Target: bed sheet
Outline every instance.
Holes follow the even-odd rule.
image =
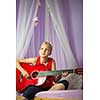
[[[82,100],[83,98],[83,91],[81,90],[60,90],[58,91],[46,91],[38,92],[36,95],[36,97],[41,98],[68,98],[73,99],[71,98]]]

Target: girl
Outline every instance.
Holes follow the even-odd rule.
[[[27,78],[30,76],[26,70],[21,67],[20,63],[23,62],[28,63],[32,63],[33,65],[36,64],[44,64],[46,66],[47,70],[52,71],[56,70],[56,64],[54,59],[49,57],[51,55],[52,49],[52,45],[48,42],[43,42],[40,47],[39,52],[39,57],[30,58],[24,59],[16,60],[16,65],[17,69],[21,72],[24,77]],[[68,85],[68,82],[65,80],[61,81],[58,83],[56,83],[52,88],[51,86],[49,87],[45,85],[50,83],[49,82],[47,79],[44,84],[43,82],[43,85],[39,86],[37,86],[31,85],[27,87],[23,90],[21,91],[23,98],[23,100],[29,100],[33,98],[34,98],[35,94],[40,91],[49,90],[49,89],[52,90],[67,89]],[[57,77],[58,78],[56,75],[56,81],[58,80]]]

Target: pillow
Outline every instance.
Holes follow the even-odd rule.
[[[66,77],[64,77],[60,80],[67,80],[69,83],[68,90],[81,89],[82,89],[83,85],[83,82],[82,75],[74,74],[76,73],[72,73],[70,74]]]

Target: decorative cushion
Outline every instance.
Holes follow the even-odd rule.
[[[64,80],[64,79],[68,81],[69,83],[68,90],[75,90],[79,89],[77,90],[82,89],[83,85],[83,82],[82,75],[78,75],[74,73],[69,74],[67,77],[65,77],[60,80]]]

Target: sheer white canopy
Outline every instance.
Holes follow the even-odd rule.
[[[29,5],[29,1],[27,0],[20,0],[19,10],[19,14],[17,15],[19,15],[18,19],[17,30],[17,48],[16,46],[17,52],[16,50],[17,55],[16,53],[18,59],[23,58],[24,58],[29,46],[30,40],[31,42],[32,35],[34,32],[35,21],[36,21],[35,19],[37,15],[39,6],[40,4],[39,0],[33,0],[30,5],[31,6],[27,6]]]
[[[57,68],[60,69],[80,67],[82,67],[82,0],[39,0],[19,0],[17,24],[17,29],[16,40],[17,44],[16,51],[16,55],[17,59],[21,59],[27,57],[31,57],[38,54],[39,45],[44,41],[50,41],[53,46],[53,51],[51,56],[56,60],[57,64]],[[38,18],[39,23],[38,27],[35,27],[37,16]]]

